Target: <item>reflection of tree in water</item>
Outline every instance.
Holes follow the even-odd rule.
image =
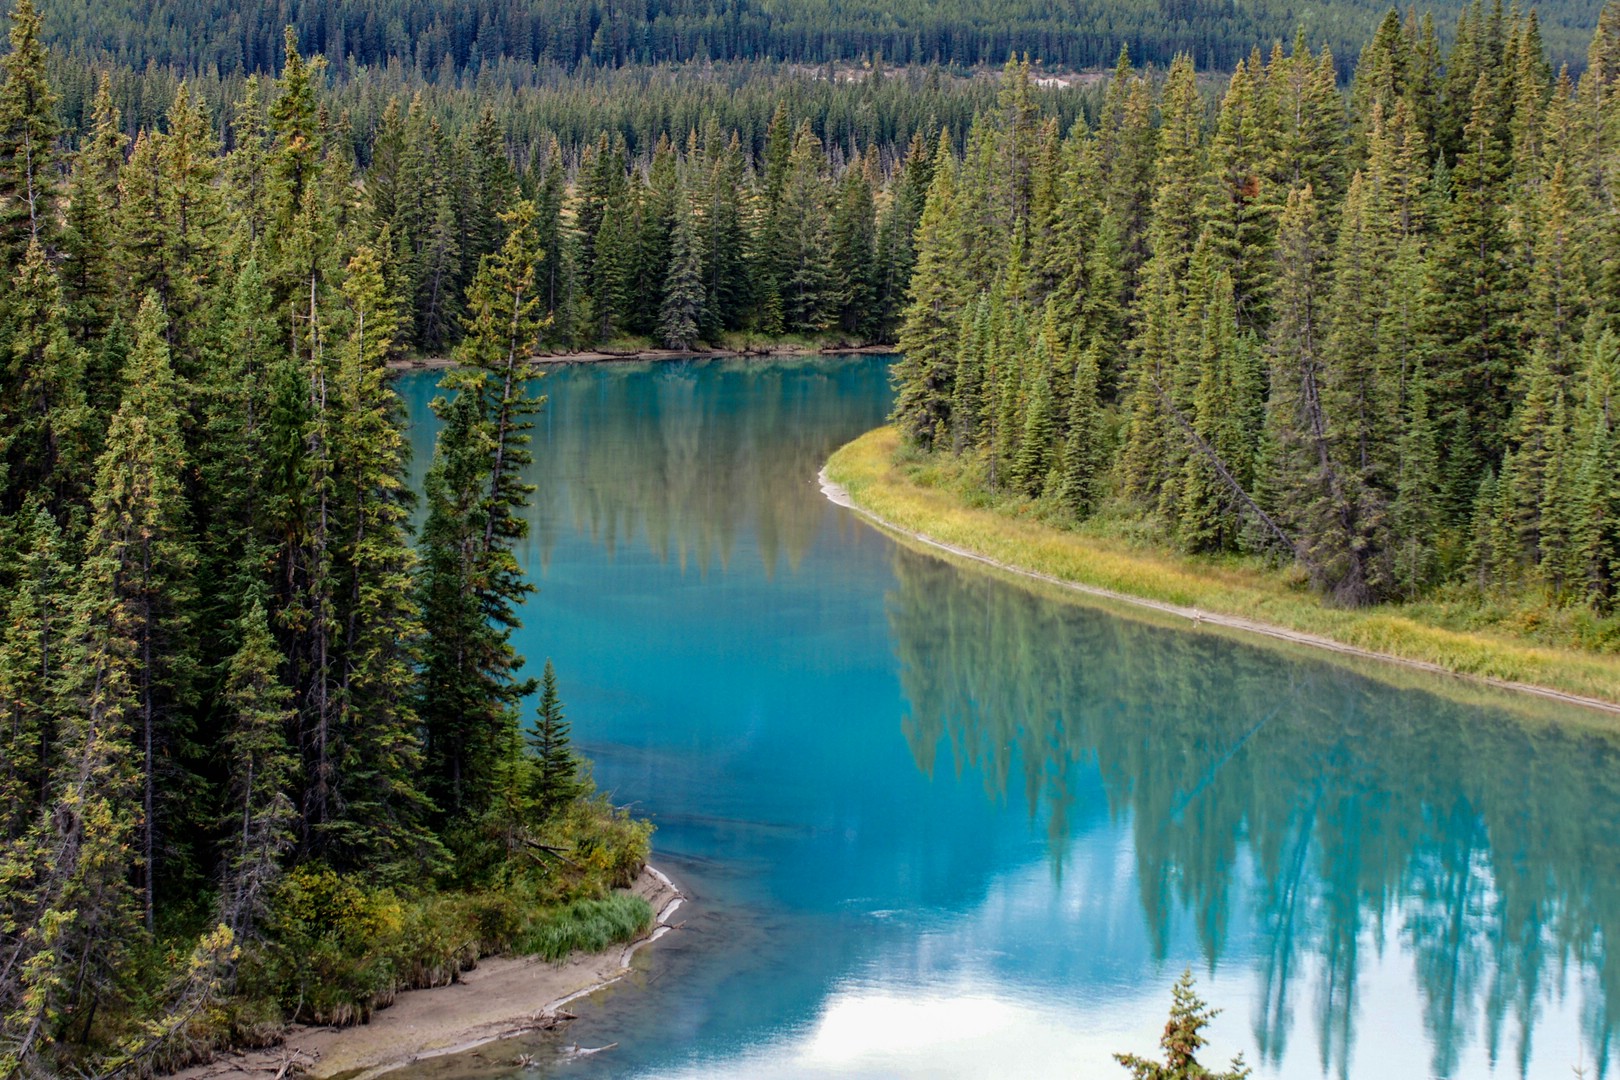
[[[1057,854],[1069,834],[1075,777],[1095,769],[1113,815],[1130,814],[1144,913],[1162,959],[1175,911],[1191,916],[1209,963],[1223,955],[1237,868],[1252,864],[1257,879],[1249,886],[1262,934],[1255,1036],[1263,1059],[1280,1061],[1294,1020],[1291,998],[1302,969],[1316,973],[1314,1025],[1324,1074],[1348,1075],[1352,1055],[1359,951],[1382,941],[1384,926],[1398,927],[1422,994],[1434,1075],[1455,1076],[1461,1050],[1481,1038],[1492,1061],[1524,1074],[1537,1012],[1571,982],[1586,992],[1588,1049],[1602,1076],[1615,1026],[1608,1002],[1620,1000],[1620,964],[1606,964],[1606,936],[1620,932],[1620,739],[1516,721],[1503,713],[1384,686],[1320,662],[1300,661],[1212,636],[1165,630],[1054,601],[901,549],[889,612],[910,711],[902,723],[919,768],[932,774],[946,753],[954,770],[980,773],[993,800],[1016,791],[1032,816],[1044,816]]]
[[[887,368],[871,357],[834,357],[742,363],[703,361],[605,365],[589,369],[565,369],[542,383],[549,400],[537,439],[533,481],[542,486],[530,514],[542,557],[550,553],[560,524],[570,525],[612,551],[641,537],[658,557],[703,571],[730,563],[738,537],[752,531],[768,573],[781,561],[796,569],[813,539],[824,512],[823,502],[805,492],[825,458],[837,445],[881,422],[887,403]]]

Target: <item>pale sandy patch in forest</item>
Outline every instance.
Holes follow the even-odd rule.
[[[208,1080],[231,1077],[342,1077],[362,1080],[423,1059],[468,1050],[488,1042],[557,1025],[568,1003],[627,975],[633,953],[672,928],[670,920],[685,898],[667,877],[649,865],[630,890],[646,899],[655,914],[653,930],[636,941],[595,954],[577,953],[560,965],[534,958],[490,957],[449,986],[400,993],[392,1006],[375,1012],[369,1023],[345,1028],[294,1026],[280,1046],[221,1056],[211,1064],[191,1067],[175,1075],[178,1080]]]

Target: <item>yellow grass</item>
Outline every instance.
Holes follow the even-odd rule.
[[[1200,559],[1107,537],[1088,535],[966,504],[954,492],[925,485],[926,471],[895,464],[900,441],[893,428],[880,428],[843,447],[829,460],[826,472],[859,508],[894,528],[1012,567],[1075,585],[1193,611],[1206,617],[1244,620],[1258,625],[1242,627],[1331,647],[1333,643],[1358,651],[1497,682],[1539,688],[1620,708],[1620,656],[1526,642],[1505,633],[1461,631],[1422,620],[1397,605],[1351,610],[1328,607],[1285,573],[1248,564]]]

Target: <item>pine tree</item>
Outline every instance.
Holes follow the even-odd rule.
[[[1165,1059],[1161,1064],[1130,1054],[1115,1054],[1115,1058],[1137,1080],[1245,1080],[1250,1074],[1240,1055],[1234,1059],[1229,1070],[1218,1072],[1208,1070],[1196,1060],[1196,1054],[1209,1043],[1202,1033],[1219,1011],[1209,1009],[1194,990],[1192,974],[1188,968],[1173,987],[1173,1001],[1170,1016],[1160,1040]]]
[[[911,281],[910,300],[898,343],[903,357],[892,369],[897,396],[892,416],[910,441],[928,450],[947,439],[951,422],[949,414],[955,323],[962,300],[959,279],[959,246],[956,239],[955,164],[947,132],[942,132],[936,155],[933,180],[917,233],[917,258]]]
[[[540,682],[540,697],[533,729],[528,736],[528,743],[535,757],[536,769],[536,801],[543,815],[552,816],[573,800],[583,791],[579,776],[580,762],[571,748],[570,729],[558,692],[554,667],[548,657]]]
[[[775,279],[780,292],[785,330],[797,333],[816,333],[831,327],[838,309],[827,187],[824,177],[825,158],[820,141],[805,122],[799,129],[789,160],[775,215]]]
[[[127,138],[122,131],[119,112],[112,100],[110,77],[103,73],[94,99],[91,131],[74,162],[65,221],[60,240],[63,256],[61,271],[64,313],[71,339],[81,348],[93,348],[107,333],[121,305],[115,239],[115,216],[118,204],[118,175],[122,168]],[[97,415],[108,419],[116,405],[116,366],[94,364],[85,393]]]
[[[283,660],[271,635],[264,607],[256,598],[244,611],[237,626],[240,643],[227,667],[223,698],[229,721],[221,742],[229,761],[229,810],[224,822],[226,839],[223,858],[225,878],[221,898],[222,922],[231,929],[237,943],[252,939],[279,874],[281,859],[293,844],[296,809],[288,794],[297,760],[286,738],[295,722],[291,691],[280,682],[277,671]]]
[[[10,339],[0,391],[0,408],[8,420],[4,449],[5,508],[14,511],[29,497],[38,496],[59,519],[86,496],[95,438],[84,396],[85,357],[69,336],[58,281],[41,244],[30,239],[9,296]]]
[[[161,781],[185,771],[185,711],[191,673],[189,628],[196,554],[188,529],[183,480],[186,464],[181,428],[180,389],[171,368],[165,338],[166,322],[155,294],[148,293],[136,321],[136,340],[125,377],[123,401],[109,428],[105,448],[98,463],[89,547],[105,565],[105,587],[120,606],[121,633],[127,633],[132,651],[128,663],[131,717],[136,727],[141,758],[142,810],[140,857],[144,920],[149,931],[154,925],[156,885],[167,839],[161,835],[179,809],[164,806],[158,789],[175,790]]]
[[[42,41],[42,20],[33,0],[19,0],[11,13],[10,50],[0,61],[4,81],[0,81],[0,267],[11,268],[31,242],[48,248],[53,243],[55,228],[54,189],[57,177],[53,166],[60,129],[56,114],[57,96],[49,85],[46,69],[46,50]]]
[[[21,840],[42,808],[54,759],[58,706],[59,667],[67,638],[71,603],[69,583],[73,569],[67,544],[56,521],[43,508],[24,509],[24,531],[16,558],[15,583],[0,631],[0,774],[0,844]]]
[[[1102,495],[1107,456],[1098,391],[1098,344],[1094,342],[1081,352],[1075,367],[1074,382],[1070,395],[1066,430],[1061,453],[1058,495],[1065,507],[1079,520],[1093,513]]]
[[[487,808],[498,770],[517,745],[515,703],[530,691],[533,682],[517,677],[521,664],[508,639],[518,620],[516,606],[531,589],[512,550],[528,529],[522,512],[530,489],[521,476],[528,461],[529,419],[541,402],[526,392],[527,360],[544,326],[534,283],[538,253],[533,204],[522,200],[504,218],[510,232],[500,252],[486,260],[470,292],[467,335],[458,353],[463,366],[447,375],[443,385],[459,392],[453,401],[438,399],[434,406],[444,422],[427,482],[428,516],[422,535],[421,605],[426,628],[420,713],[425,731],[431,796],[447,819],[479,819]]]
[[[695,224],[683,197],[677,210],[669,265],[663,284],[663,296],[659,312],[659,336],[667,347],[679,350],[689,349],[698,339],[699,328],[705,319],[704,303],[703,256]]]
[[[833,269],[838,278],[836,289],[839,310],[837,324],[844,332],[863,339],[872,336],[876,329],[878,283],[876,258],[877,226],[872,187],[863,168],[851,164],[840,178],[834,198],[830,235]]]

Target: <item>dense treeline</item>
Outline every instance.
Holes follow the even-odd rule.
[[[1123,46],[1147,61],[1164,64],[1183,51],[1202,67],[1229,69],[1257,42],[1289,37],[1300,26],[1344,56],[1361,44],[1376,24],[1381,9],[1369,0],[1350,0],[1304,9],[1275,0],[1241,6],[1204,0],[1012,0],[813,1],[782,5],[750,0],[655,0],[617,5],[603,0],[477,0],[473,2],[362,0],[236,4],[210,0],[166,0],[157,4],[46,5],[60,42],[93,60],[140,69],[151,63],[189,71],[268,72],[280,61],[282,27],[293,23],[304,49],[377,67],[393,59],[441,81],[506,66],[604,67],[699,60],[777,60],[816,65],[877,55],[900,64],[996,65],[1025,52],[1051,65],[1073,68],[1106,66]],[[1597,11],[1593,0],[1565,0],[1545,10],[1555,55],[1575,60]]]
[[[323,102],[333,117],[344,117],[358,161],[365,164],[380,120],[391,102],[421,96],[424,110],[454,136],[476,123],[486,110],[497,114],[513,164],[524,170],[555,137],[573,167],[581,150],[604,132],[621,134],[632,157],[645,158],[662,136],[678,143],[713,120],[726,132],[736,131],[745,152],[762,155],[770,124],[779,105],[797,120],[807,120],[822,142],[852,158],[857,149],[876,144],[890,155],[903,151],[914,133],[949,128],[960,144],[976,114],[994,106],[998,88],[991,72],[954,73],[938,66],[891,68],[878,64],[854,78],[769,62],[510,73],[490,72],[451,84],[439,84],[396,62],[377,68],[322,62]],[[244,95],[248,75],[186,72],[153,66],[133,69],[80,61],[51,52],[47,69],[69,139],[92,125],[96,98],[105,77],[127,136],[162,125],[181,82],[206,105],[220,136],[228,142],[231,109]],[[1101,102],[1101,85],[1094,79],[1073,79],[1043,87],[1039,104],[1066,128],[1084,111],[1094,115]]]
[[[1620,7],[1604,9],[1580,80],[1548,66],[1537,20],[1476,3],[1444,55],[1427,23],[1390,15],[1363,51],[1347,99],[1335,84],[1333,55],[1304,46],[1252,54],[1236,70],[1210,125],[1186,57],[1158,87],[1121,60],[1097,126],[1061,132],[1034,119],[1024,70],[1010,68],[1001,107],[978,123],[963,158],[942,144],[916,241],[917,272],[902,333],[896,418],[915,446],[964,456],[991,492],[1038,499],[1067,518],[1141,522],[1193,552],[1279,552],[1298,563],[1324,595],[1348,605],[1421,595],[1444,582],[1468,581],[1609,611],[1620,589],[1620,426],[1614,403],[1620,368]]]
[[[433,283],[443,320],[459,319],[457,366],[437,407],[446,423],[427,476],[425,525],[413,547],[400,405],[384,370],[405,348],[422,290],[393,231],[405,211],[383,216],[359,184],[347,143],[320,100],[313,66],[290,48],[280,77],[244,100],[223,154],[208,110],[182,87],[163,126],[127,139],[109,95],[101,94],[78,153],[66,158],[34,5],[21,0],[0,70],[0,958],[0,1076],[144,1074],[231,1040],[265,1039],[288,1017],[351,1022],[405,986],[443,982],[492,949],[545,950],[637,932],[648,915],[640,899],[603,899],[610,885],[628,883],[647,853],[647,829],[595,798],[572,750],[554,673],[530,680],[509,640],[528,586],[513,552],[526,536],[528,429],[539,402],[528,390],[526,363],[549,320],[541,301],[542,217],[495,154],[479,158],[481,202],[456,208],[456,242],[475,258],[458,279]],[[539,712],[525,722],[520,705],[538,688]]]
[[[921,210],[931,158],[919,141],[897,166],[873,143],[847,160],[839,146],[830,154],[807,120],[793,121],[784,103],[776,109],[757,168],[736,134],[712,117],[678,143],[662,136],[644,159],[633,159],[621,135],[604,132],[583,149],[573,170],[555,138],[519,178],[509,161],[496,115],[489,111],[459,139],[451,139],[417,101],[402,108],[397,101],[382,116],[365,179],[368,217],[394,253],[392,285],[417,315],[406,339],[419,350],[438,351],[456,338],[462,325],[459,297],[499,231],[495,224],[505,205],[527,191],[540,244],[539,299],[550,320],[536,332],[547,347],[572,348],[631,336],[682,349],[744,329],[768,335],[836,333],[859,341],[893,335],[910,277],[912,235]]]

